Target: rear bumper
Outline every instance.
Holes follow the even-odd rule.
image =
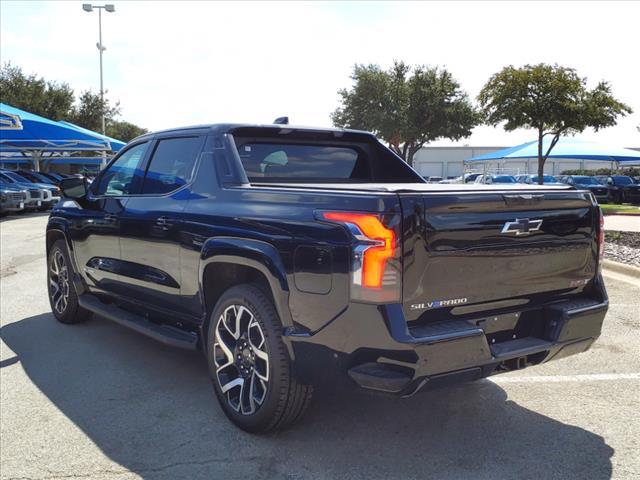
[[[301,380],[310,383],[334,383],[339,378],[349,378],[362,388],[409,396],[422,389],[454,381],[469,381],[495,374],[566,357],[587,350],[600,334],[608,303],[602,280],[598,278],[596,295],[592,298],[575,299],[521,312],[503,312],[493,315],[440,322],[409,329],[400,305],[375,306],[354,304],[319,331],[312,334],[297,335],[290,333],[286,336],[294,352],[296,371]],[[523,323],[536,321],[537,326],[535,335],[518,336]]]

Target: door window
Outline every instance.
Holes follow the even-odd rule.
[[[144,156],[148,143],[145,142],[134,146],[129,149],[116,159],[98,179],[98,183],[93,190],[94,195],[118,196],[136,193],[143,175],[143,171],[141,168],[141,162]]]
[[[162,194],[171,192],[183,186],[191,180],[194,165],[200,151],[202,142],[200,137],[180,137],[159,140],[152,157],[146,173],[142,190],[142,194]]]

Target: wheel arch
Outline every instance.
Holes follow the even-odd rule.
[[[60,239],[64,240],[70,252],[72,250],[72,246],[69,237],[64,229],[57,227],[52,228],[48,228],[46,232],[46,253],[48,254],[54,243]]]
[[[288,304],[289,300],[289,289],[285,268],[279,253],[273,245],[262,241],[232,237],[219,237],[208,240],[203,246],[199,270],[201,302],[205,309],[206,315],[202,330],[205,339],[211,313],[220,296],[229,288],[235,285],[246,283],[256,284],[260,288],[271,298],[282,323],[283,327],[291,327],[293,323]]]

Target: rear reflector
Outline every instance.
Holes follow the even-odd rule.
[[[604,257],[605,241],[604,218],[604,216],[601,208],[598,208],[599,214],[599,223],[598,240],[599,260],[600,266]]]

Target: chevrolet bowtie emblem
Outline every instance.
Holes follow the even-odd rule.
[[[531,219],[525,218],[523,219],[517,219],[514,221],[510,221],[505,223],[501,232],[502,233],[514,233],[518,236],[523,235],[527,235],[534,231],[538,231],[541,227],[543,220],[539,219]]]

